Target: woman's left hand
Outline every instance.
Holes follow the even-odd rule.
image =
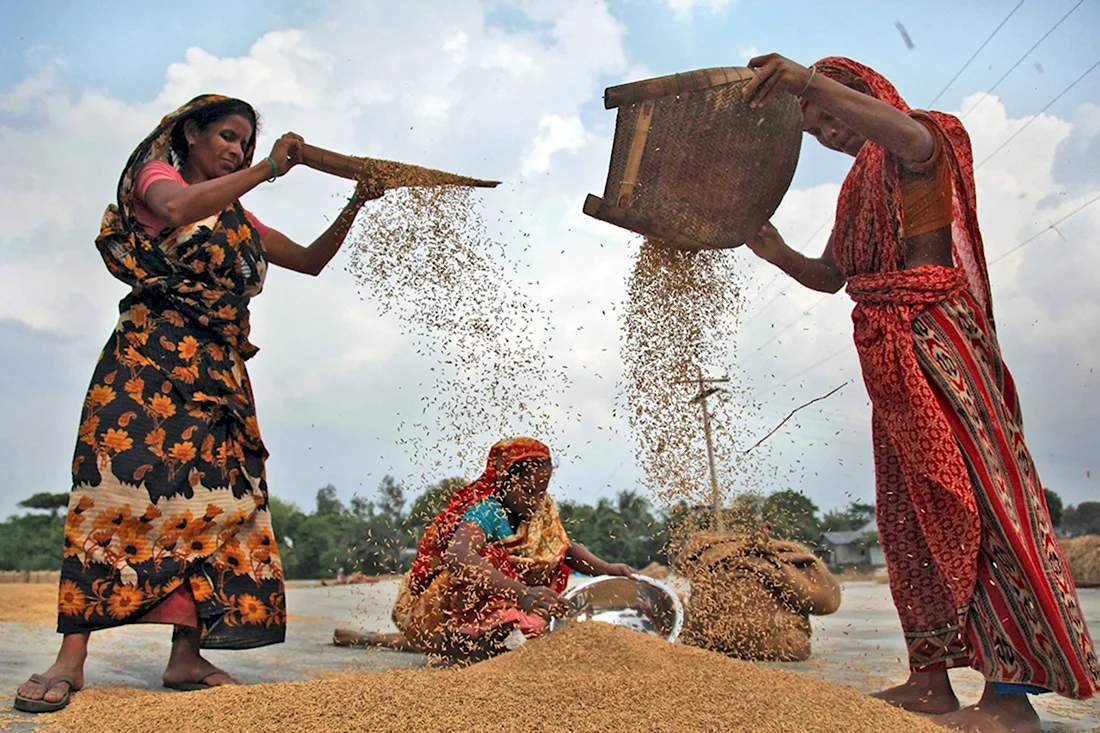
[[[613,576],[628,577],[632,577],[638,572],[626,564],[622,563],[614,563],[607,566],[604,574]]]
[[[749,107],[761,107],[776,89],[796,95],[802,95],[810,83],[812,74],[810,70],[778,54],[773,53],[751,59],[747,66],[754,71],[754,77],[743,89],[743,95],[749,102]]]

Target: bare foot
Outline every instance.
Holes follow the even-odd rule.
[[[951,714],[934,716],[931,720],[938,725],[951,729],[971,733],[1040,733],[1042,727],[1041,720],[1025,694],[1000,695],[993,691],[992,685],[987,684],[981,700],[977,704],[969,706]]]
[[[959,710],[959,702],[951,686],[946,672],[934,673],[921,673],[913,672],[905,683],[872,694],[871,696],[908,711],[918,713],[935,715],[955,712]]]
[[[40,676],[48,680],[63,675],[71,677],[73,681],[71,689],[67,682],[59,681],[47,690],[42,684],[28,680],[18,687],[17,695],[28,700],[41,700],[51,703],[58,703],[65,697],[66,693],[78,691],[84,687],[83,665],[87,654],[88,634],[74,634],[64,636],[56,661]]]
[[[192,683],[207,687],[242,684],[241,682],[203,658],[199,652],[200,631],[196,629],[174,633],[170,658],[162,677],[164,684],[169,687]]]

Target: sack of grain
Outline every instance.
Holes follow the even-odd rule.
[[[771,539],[764,534],[698,533],[688,538],[677,560],[676,569],[691,581],[691,595],[686,611],[682,642],[745,659],[779,661],[803,661],[811,655],[811,629],[808,616],[832,614],[840,604],[840,586],[823,562],[802,544]]]

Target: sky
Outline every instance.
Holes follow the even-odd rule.
[[[1071,504],[1098,499],[1100,398],[1094,369],[1100,361],[1100,204],[1100,108],[1099,46],[1100,4],[1065,0],[893,3],[843,2],[784,6],[746,0],[534,0],[189,2],[158,7],[126,1],[98,6],[43,0],[7,6],[0,39],[0,273],[0,517],[36,491],[66,491],[82,396],[126,290],[105,271],[92,242],[128,154],[164,115],[198,93],[214,92],[246,98],[263,116],[260,151],[289,129],[330,150],[413,162],[505,182],[481,198],[486,217],[517,271],[538,273],[525,294],[551,318],[553,356],[575,376],[561,398],[575,409],[556,434],[555,496],[588,502],[642,485],[632,437],[617,406],[621,307],[636,239],[580,212],[586,194],[603,190],[615,119],[601,104],[606,86],[692,69],[743,64],[753,55],[775,51],[805,64],[827,55],[845,55],[867,63],[891,79],[910,104],[963,115],[977,161],[978,208],[993,287],[999,342],[1020,391],[1028,443],[1044,483]],[[308,509],[318,488],[333,483],[346,501],[355,492],[369,498],[384,474],[406,479],[412,492],[426,471],[397,439],[399,423],[414,413],[432,363],[348,271],[347,247],[318,279],[274,270],[253,306],[253,340],[262,350],[249,364],[266,444],[270,491]],[[713,375],[726,373],[760,405],[731,434],[761,437],[796,406],[847,383],[836,395],[801,411],[770,439],[757,476],[747,477],[719,465],[722,485],[801,490],[823,510],[873,498],[869,405],[851,339],[851,300],[802,290],[745,250],[738,250],[743,309],[726,360],[707,366]],[[814,256],[823,249],[837,193],[851,160],[805,140],[793,184],[773,220],[790,244]],[[305,243],[320,233],[351,191],[348,183],[300,168],[247,194],[243,202],[266,223]],[[478,459],[442,453],[430,468],[442,476],[476,474]]]

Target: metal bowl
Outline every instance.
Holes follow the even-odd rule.
[[[683,618],[683,607],[676,593],[664,584],[645,576],[638,575],[632,578],[613,576],[596,576],[575,586],[564,593],[569,609],[566,616],[551,619],[551,632],[575,622],[599,621],[625,627],[675,642],[681,630]]]

